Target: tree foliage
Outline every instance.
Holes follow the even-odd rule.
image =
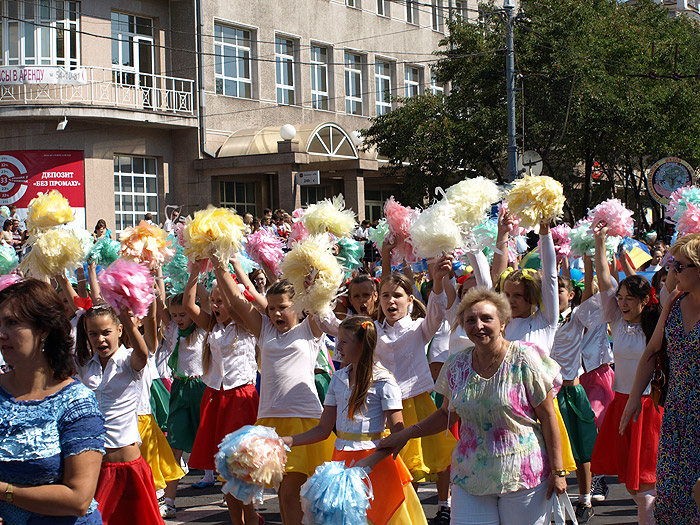
[[[700,28],[686,16],[670,17],[668,11],[650,0],[622,3],[615,0],[522,0],[515,30],[516,66],[519,76],[517,99],[519,146],[536,151],[544,158],[544,172],[564,182],[571,211],[580,217],[592,203],[614,195],[621,198],[642,217],[641,210],[651,204],[643,178],[648,166],[663,156],[680,156],[694,165],[700,160],[700,83]],[[404,181],[402,198],[408,203],[417,203],[437,186],[444,186],[471,173],[490,175],[502,182],[506,171],[505,25],[492,6],[481,6],[485,15],[476,24],[459,19],[449,24],[449,33],[436,53],[441,59],[432,68],[438,80],[452,86],[445,96],[424,95],[402,100],[403,105],[389,114],[372,119],[370,128],[362,132],[367,144],[377,146],[380,153],[390,159],[390,170],[400,171]],[[594,163],[600,164],[604,177],[597,182],[592,179]]]

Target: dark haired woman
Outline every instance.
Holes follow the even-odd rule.
[[[617,475],[620,482],[624,483],[638,506],[638,520],[641,525],[654,524],[653,510],[655,497],[657,451],[662,415],[662,411],[657,412],[649,395],[650,387],[645,387],[639,419],[627,427],[624,434],[620,434],[619,427],[623,412],[632,388],[638,364],[653,333],[659,317],[659,307],[655,292],[647,280],[636,274],[621,281],[616,290],[613,286],[608,265],[605,245],[608,228],[598,226],[595,230],[595,259],[603,313],[610,326],[612,334],[615,375],[613,386],[614,398],[608,409],[595,444],[591,461],[591,471],[602,475]]]
[[[426,522],[419,500],[410,482],[412,478],[401,458],[390,459],[391,450],[376,453],[376,445],[381,440],[383,431],[387,425],[392,432],[403,429],[401,389],[391,373],[373,360],[377,339],[377,331],[370,317],[359,315],[345,319],[340,325],[337,338],[337,350],[345,366],[333,375],[324,403],[323,413],[317,426],[303,433],[282,438],[291,447],[313,443],[327,439],[335,427],[337,436],[332,461],[344,461],[346,465],[371,466],[370,479],[376,496],[367,513],[368,521],[375,524],[397,524],[413,525]]]
[[[0,350],[12,371],[0,376],[0,454],[0,518],[6,523],[66,524],[97,525],[103,522],[94,497],[99,474],[105,436],[104,421],[94,396],[83,384],[71,378],[75,371],[72,353],[71,325],[65,315],[62,301],[56,292],[46,283],[36,280],[28,280],[13,285],[0,292]]]

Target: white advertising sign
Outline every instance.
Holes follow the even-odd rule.
[[[62,67],[46,66],[4,66],[0,68],[0,85],[41,84],[85,84],[88,82],[87,75],[87,70],[82,68],[71,70]]]

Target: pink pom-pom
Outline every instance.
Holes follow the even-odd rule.
[[[690,201],[686,203],[687,208],[677,222],[676,227],[679,238],[694,233],[700,233],[700,207]]]
[[[557,262],[569,257],[571,252],[569,233],[571,229],[567,224],[562,224],[551,229],[551,233],[555,251]]]
[[[22,281],[22,279],[19,275],[15,274],[8,274],[0,276],[0,291],[1,291],[10,286],[17,283]]]
[[[261,229],[256,232],[248,236],[245,245],[245,249],[250,258],[259,264],[266,264],[276,275],[278,272],[278,264],[284,256],[281,239],[265,230]]]
[[[309,237],[309,233],[303,221],[301,220],[304,214],[304,209],[298,208],[291,213],[294,220],[291,227],[291,231],[288,237],[288,245],[291,249],[294,243],[299,243],[305,241]]]
[[[138,263],[119,259],[99,274],[98,279],[104,299],[117,311],[131,311],[136,317],[141,318],[146,316],[149,307],[154,298],[153,292],[154,284],[154,279],[147,267]]]
[[[591,218],[593,227],[597,226],[599,223],[604,222],[608,229],[608,235],[624,237],[633,235],[633,220],[632,218],[633,212],[626,208],[619,199],[609,199],[597,205],[593,210],[589,211],[589,217]]]
[[[396,245],[391,254],[392,264],[397,265],[403,262],[404,258],[407,262],[415,262],[415,257],[413,248],[409,241],[411,220],[416,212],[412,208],[403,206],[399,203],[392,196],[385,202],[384,211],[391,239],[396,240]]]
[[[184,248],[186,246],[185,241],[185,236],[184,232],[185,226],[183,222],[177,222],[174,228],[173,233],[179,245]]]

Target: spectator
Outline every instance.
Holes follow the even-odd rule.
[[[22,232],[19,227],[19,219],[13,218],[12,223],[11,232],[13,241],[13,245],[17,254],[17,256],[21,258],[23,237]]]
[[[145,214],[144,219],[149,225],[153,225],[153,217],[151,213],[149,212]]]
[[[105,219],[99,219],[96,224],[94,229],[94,233],[93,235],[96,242],[104,238],[112,239],[111,231],[107,227]]]
[[[166,232],[170,232],[175,229],[175,225],[180,221],[180,208],[173,208],[168,218],[164,223],[163,228]],[[166,210],[171,207],[166,205]]]
[[[13,220],[8,218],[4,221],[1,240],[10,246],[14,246],[13,237],[11,230],[12,228]]]

